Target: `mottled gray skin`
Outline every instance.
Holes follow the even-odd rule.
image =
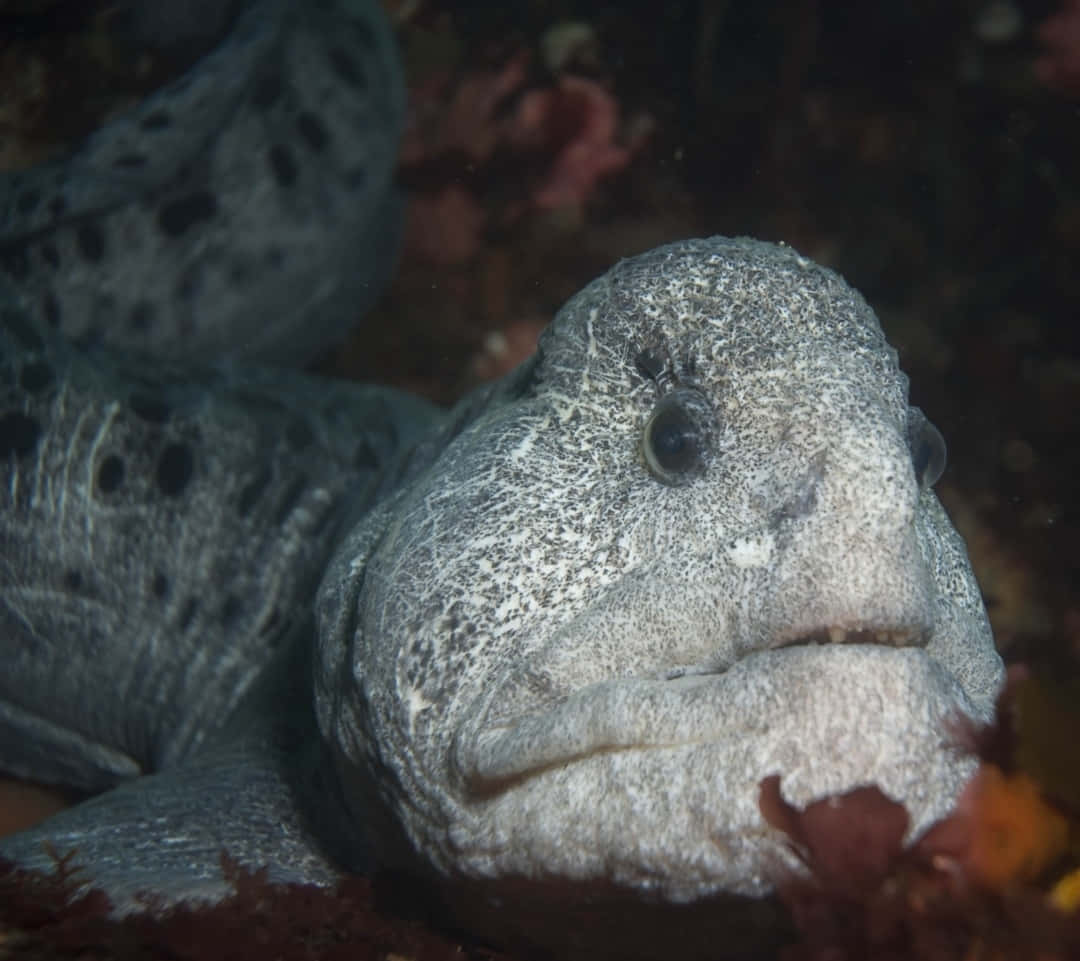
[[[392,35],[372,0],[247,0],[220,45],[177,80],[105,126],[74,153],[41,167],[0,179],[0,268],[10,271],[32,318],[72,339],[175,360],[216,360],[229,357],[299,364],[354,323],[376,296],[396,255],[399,202],[390,185],[403,113],[404,93]],[[136,25],[144,36],[167,29],[166,9],[184,4],[135,3]]]
[[[230,362],[183,367],[65,344],[60,333],[96,340],[167,355],[284,356],[329,337],[342,247],[380,227],[386,171],[367,182],[358,219],[343,228],[334,207],[303,220],[326,175],[318,149],[294,182],[266,181],[268,118],[277,103],[305,139],[291,93],[252,93],[268,62],[295,66],[285,91],[304,81],[306,49],[336,76],[324,102],[358,87],[335,45],[385,33],[372,9],[259,2],[241,11],[231,33],[184,86],[155,103],[212,132],[185,173],[223,199],[251,173],[250,217],[300,216],[253,234],[219,207],[169,240],[153,234],[170,174],[137,189],[80,174],[130,123],[123,117],[69,160],[8,185],[8,286],[0,286],[0,767],[15,774],[102,794],[0,844],[0,855],[37,868],[67,849],[123,912],[146,890],[168,899],[222,897],[221,851],[280,880],[331,883],[341,872],[382,864],[472,891],[579,882],[625,897],[684,902],[712,895],[761,897],[793,857],[757,812],[758,781],[777,772],[794,803],[873,782],[908,806],[915,832],[946,811],[972,765],[948,746],[948,716],[988,717],[1002,670],[963,546],[931,491],[941,439],[907,400],[907,384],[870,308],[835,275],[784,247],[722,238],[671,245],[619,264],[566,305],[544,336],[538,355],[498,384],[470,395],[449,417],[387,390],[333,384]],[[297,273],[264,276],[247,294],[210,283],[198,314],[170,305],[169,321],[135,344],[128,321],[134,300],[201,263],[211,278],[255,242],[279,236],[299,252]],[[230,121],[207,119],[215,101],[186,101],[220,57],[240,65]],[[52,176],[75,219],[39,222],[24,190]],[[382,41],[361,49],[352,67],[368,75],[393,62]],[[391,257],[354,249],[361,277],[378,277]],[[373,158],[392,141],[394,121],[360,146]],[[247,142],[254,170],[209,162],[241,154]],[[372,102],[396,118],[395,89]],[[298,184],[314,191],[292,207],[285,198]],[[50,243],[66,268],[50,276]],[[331,251],[320,263],[306,241]],[[131,229],[136,250],[116,244]],[[312,331],[294,329],[313,310]]]
[[[406,861],[418,850],[438,871],[478,877],[605,879],[680,901],[720,891],[761,895],[786,852],[756,811],[758,781],[779,772],[786,797],[798,803],[872,781],[909,807],[916,831],[944,813],[971,766],[947,747],[946,717],[954,711],[985,718],[1001,679],[1001,667],[962,543],[913,465],[912,442],[924,419],[907,405],[907,381],[872,312],[836,275],[781,247],[718,238],[672,245],[622,263],[569,302],[543,337],[537,359],[493,391],[487,406],[424,474],[354,528],[323,579],[318,601],[316,711],[352,800],[392,813],[403,829],[402,849],[382,853]],[[643,432],[662,395],[685,390],[702,411],[704,450],[697,471],[663,484],[648,467]],[[662,360],[665,371],[655,380],[638,370],[642,351]]]
[[[315,595],[315,630],[295,634],[291,650],[300,661],[314,641],[314,696],[291,669],[288,694],[270,668],[231,726],[157,777],[139,779],[1,845],[0,852],[25,864],[48,865],[41,841],[78,849],[90,875],[125,906],[139,888],[175,897],[224,893],[217,859],[221,846],[279,879],[329,881],[339,863],[356,868],[374,861],[443,878],[603,881],[625,890],[681,902],[713,894],[764,895],[791,854],[757,813],[757,783],[780,772],[786,797],[798,803],[870,782],[907,805],[916,831],[946,811],[972,765],[949,747],[946,719],[955,713],[987,717],[1002,670],[963,547],[926,482],[924,442],[933,442],[872,312],[837,276],[783,247],[716,238],[677,244],[623,262],[568,303],[544,335],[538,356],[496,386],[480,391],[418,445],[376,507],[328,491],[314,501],[339,505],[336,526],[345,531]],[[238,597],[256,625],[277,594],[249,577],[215,591],[223,557],[243,571],[245,550],[206,525],[233,516],[242,483],[215,474],[233,454],[204,454],[208,494],[184,491],[192,549],[181,568],[211,572],[201,587],[217,617],[221,595]],[[214,665],[230,667],[234,642],[227,632],[187,643],[175,658],[135,636],[132,657],[161,672],[166,691],[208,660],[206,677],[182,686],[178,706],[204,719],[206,702],[228,716],[240,685],[206,689]],[[90,578],[111,577],[121,599],[146,596],[147,561],[183,540],[150,534],[144,541],[102,519],[103,548],[85,557]],[[702,451],[691,470],[659,477],[648,456],[647,424],[672,396],[696,413]],[[91,481],[111,436],[97,426],[74,471],[64,458],[16,467],[12,490],[41,490],[62,476],[80,496],[77,521],[98,529]],[[151,715],[123,716],[139,689],[119,699],[101,684],[71,690],[75,728],[111,707],[105,729],[140,730]],[[25,644],[73,644],[41,606]],[[28,596],[24,561],[3,596],[17,616]],[[40,683],[25,706],[55,717],[58,702]],[[205,422],[249,434],[224,402]],[[25,528],[43,530],[59,514],[55,496]],[[27,535],[31,558],[63,555],[61,540],[45,548]],[[22,670],[10,701],[37,675]],[[318,566],[295,554],[280,568]],[[116,677],[145,681],[146,674],[124,668]],[[256,674],[258,655],[237,640]],[[281,533],[292,550],[309,538]],[[115,574],[137,564],[142,580]],[[317,517],[296,507],[296,524]],[[335,450],[329,431],[319,449]]]

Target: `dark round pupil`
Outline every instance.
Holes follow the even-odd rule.
[[[673,471],[685,470],[696,462],[697,452],[694,440],[694,427],[686,413],[678,407],[672,407],[659,413],[654,420],[650,433],[650,444],[657,463],[666,470]]]

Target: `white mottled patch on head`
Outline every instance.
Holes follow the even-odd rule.
[[[770,533],[753,537],[740,537],[733,541],[727,550],[727,556],[736,568],[754,568],[766,566],[772,561],[775,544],[775,538]]]
[[[509,456],[514,463],[520,464],[528,460],[534,442],[532,435],[525,435],[511,451]]]
[[[428,699],[421,688],[410,686],[406,689],[406,701],[408,714],[408,718],[410,729],[414,728],[416,719],[421,712],[437,706],[436,703]]]
[[[594,331],[594,324],[599,314],[599,309],[594,309],[589,312],[586,322],[587,342],[586,356],[591,360],[596,359],[599,355],[596,337]]]

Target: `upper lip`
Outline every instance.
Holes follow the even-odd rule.
[[[925,629],[898,627],[847,627],[822,627],[781,639],[725,667],[693,665],[647,677],[628,677],[594,682],[547,707],[492,724],[485,720],[461,729],[455,742],[454,763],[470,794],[488,796],[543,770],[601,753],[704,743],[754,728],[756,718],[731,719],[716,710],[726,683],[745,683],[745,679],[727,677],[735,666],[746,666],[755,658],[767,658],[766,667],[794,647],[853,645],[897,648],[923,646],[929,635]]]

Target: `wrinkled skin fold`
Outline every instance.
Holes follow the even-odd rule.
[[[786,799],[797,804],[872,782],[909,809],[913,834],[947,811],[973,764],[949,745],[950,717],[988,718],[1003,672],[964,547],[932,491],[946,458],[942,437],[908,398],[908,384],[871,308],[836,275],[783,246],[720,237],[676,243],[618,263],[560,310],[531,361],[444,415],[412,397],[250,365],[303,362],[331,344],[377,294],[393,267],[401,205],[391,184],[405,100],[392,31],[374,0],[248,0],[199,15],[167,5],[134,21],[147,40],[191,29],[209,49],[188,73],[110,120],[68,155],[0,182],[0,769],[97,796],[0,845],[0,856],[42,870],[73,848],[85,877],[128,911],[145,891],[165,901],[226,896],[220,853],[278,880],[331,884],[345,871],[393,870],[429,883],[454,919],[481,934],[544,945],[560,957],[648,956],[618,907],[651,933],[665,916],[680,939],[691,911],[709,934],[696,956],[755,955],[775,920],[764,897],[793,856],[756,807],[760,780],[779,773]],[[612,906],[606,927],[587,911]]]
[[[948,744],[951,716],[988,717],[1002,670],[963,545],[931,491],[945,454],[938,434],[907,400],[907,383],[871,309],[840,278],[784,247],[718,238],[672,245],[624,262],[569,302],[543,337],[537,358],[473,406],[479,410],[429,467],[347,537],[319,590],[315,704],[319,723],[358,812],[381,812],[390,824],[379,853],[386,862],[452,877],[597,880],[680,902],[716,894],[761,895],[792,856],[757,812],[757,785],[769,774],[783,774],[785,795],[796,804],[871,782],[910,808],[913,834],[946,812],[972,765]]]
[[[167,899],[223,897],[220,851],[279,880],[332,883],[342,870],[387,869],[423,879],[457,921],[489,935],[589,957],[625,956],[551,922],[572,906],[649,905],[642,917],[686,918],[670,905],[717,905],[700,930],[732,930],[731,953],[752,956],[774,925],[762,903],[780,871],[799,867],[756,807],[760,780],[780,773],[786,799],[798,804],[871,782],[908,807],[914,834],[947,811],[973,764],[949,744],[951,717],[987,718],[1003,674],[965,550],[931,490],[945,454],[939,437],[907,399],[907,384],[871,310],[839,277],[781,246],[716,238],[671,245],[620,263],[567,304],[544,335],[538,356],[443,417],[393,394],[292,379],[276,401],[268,374],[192,374],[190,390],[173,378],[155,400],[169,415],[147,424],[145,395],[132,412],[125,374],[16,329],[4,342],[23,371],[47,358],[64,390],[26,403],[46,433],[13,460],[22,571],[5,598],[35,630],[24,632],[105,670],[131,661],[123,676],[154,683],[120,698],[104,683],[64,699],[38,670],[8,679],[29,703],[0,705],[19,730],[21,773],[79,770],[120,785],[0,845],[0,854],[28,867],[51,868],[48,849],[77,850],[87,878],[129,911],[143,890]],[[129,480],[145,499],[138,515],[79,486],[87,468],[67,472],[65,523],[91,522],[99,564],[90,583],[120,611],[137,571],[165,565],[175,594],[202,590],[284,603],[259,573],[268,558],[291,574],[289,640],[267,649],[258,612],[224,622],[210,603],[193,621],[159,621],[155,577],[111,655],[95,650],[95,636],[52,631],[43,612],[27,621],[27,572],[56,569],[56,542],[32,535],[52,522],[53,501],[29,496],[64,430],[74,394],[80,418],[104,417],[103,442],[67,449],[93,466],[115,438],[136,437],[152,451],[212,437],[211,454],[194,445],[187,485],[161,500]],[[141,765],[129,776],[78,747],[90,735]],[[235,520],[235,499],[268,463],[273,468],[253,506]],[[168,693],[172,729],[150,711],[148,692]]]

